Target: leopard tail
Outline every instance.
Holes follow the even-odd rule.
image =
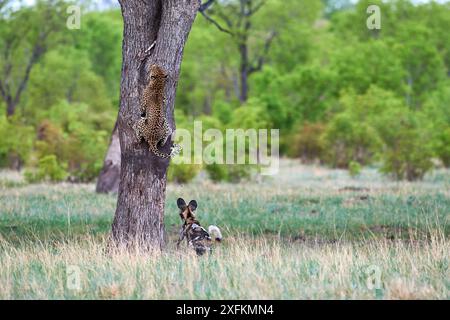
[[[152,143],[151,145],[150,143],[150,151],[151,151],[157,156],[166,159],[172,157],[168,154],[164,153],[159,150],[158,151],[157,145],[156,143]]]

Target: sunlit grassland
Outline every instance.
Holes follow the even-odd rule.
[[[116,201],[113,195],[95,195],[93,185],[55,184],[26,185],[19,174],[4,171],[0,176],[0,298],[75,298],[167,298],[171,299],[216,298],[267,298],[284,299],[307,298],[363,298],[382,299],[433,298],[450,299],[449,257],[450,171],[437,170],[421,182],[394,182],[367,168],[359,177],[350,178],[345,171],[331,170],[313,166],[302,166],[293,161],[283,161],[279,175],[241,184],[214,184],[201,176],[187,185],[169,185],[166,208],[166,228],[169,239],[167,249],[161,253],[127,252],[105,252],[105,244],[112,222]],[[197,200],[199,205],[197,215],[203,225],[216,224],[224,230],[225,239],[210,256],[198,258],[189,251],[174,249],[173,242],[179,222],[176,205],[177,197]],[[81,290],[72,290],[67,287],[66,267],[73,265],[80,269]],[[369,289],[366,284],[373,268],[380,271],[380,287]]]

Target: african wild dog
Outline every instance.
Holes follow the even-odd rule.
[[[183,224],[180,230],[179,238],[177,242],[177,249],[184,238],[186,238],[188,246],[193,247],[198,255],[202,255],[206,252],[211,251],[212,239],[210,234],[214,234],[216,242],[222,240],[222,235],[219,228],[213,225],[210,225],[207,232],[200,224],[198,220],[196,220],[194,212],[197,207],[197,203],[195,200],[191,200],[187,206],[184,199],[178,197],[177,201],[177,205],[180,210],[180,216],[183,221]]]

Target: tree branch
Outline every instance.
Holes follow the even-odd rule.
[[[4,88],[3,87],[1,79],[0,81],[0,93],[3,99],[6,101],[6,93]]]
[[[14,99],[14,105],[17,105],[20,100],[21,95],[27,84],[31,70],[33,66],[37,61],[44,51],[38,44],[33,51],[32,56],[31,56],[26,68],[25,71],[23,78],[20,84],[17,89]]]
[[[264,46],[263,51],[260,55],[257,60],[256,65],[252,65],[248,70],[248,74],[250,74],[261,70],[264,64],[266,59],[272,43],[277,34],[277,32],[273,30],[269,35],[265,42]]]
[[[224,28],[216,21],[205,13],[206,10],[212,5],[215,0],[209,0],[203,4],[200,5],[199,11],[205,19],[213,24],[221,31],[226,33],[230,35],[234,35],[233,34],[230,30]]]
[[[223,12],[219,11],[216,13],[223,21],[224,19],[224,21],[229,29],[232,29],[233,28],[233,24],[232,22],[227,15],[226,16]]]
[[[8,1],[9,0],[0,0],[0,9],[1,11],[3,7],[6,7],[6,5]]]
[[[268,1],[264,0],[261,0],[256,6],[252,8],[251,6],[249,9],[250,10],[246,12],[246,16],[250,16],[256,13],[260,8],[264,6],[264,4]]]
[[[216,0],[208,0],[208,1],[200,5],[199,11],[202,12],[203,12],[209,8],[214,2]]]

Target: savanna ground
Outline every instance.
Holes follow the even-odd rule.
[[[115,196],[94,194],[94,184],[25,184],[20,174],[9,172],[0,172],[0,299],[7,299],[231,299],[450,299],[449,257],[450,171],[436,170],[421,182],[394,182],[367,168],[356,178],[349,177],[346,171],[332,170],[314,166],[303,166],[294,161],[283,161],[279,175],[258,181],[238,184],[214,184],[201,176],[188,185],[169,185],[166,209],[167,248],[162,252],[106,252],[105,248],[115,209]],[[174,240],[180,222],[176,205],[177,197],[198,200],[197,216],[204,225],[216,224],[222,228],[225,239],[210,256],[196,257],[191,251],[174,249]],[[73,275],[79,272],[80,286],[73,286]]]

